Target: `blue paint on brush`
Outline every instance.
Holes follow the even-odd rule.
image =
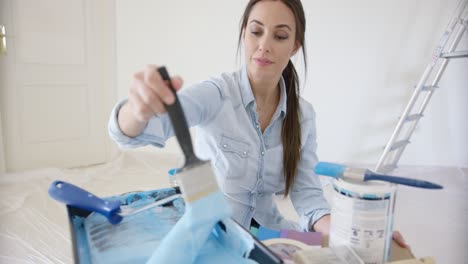
[[[345,166],[340,164],[325,162],[320,162],[315,166],[314,171],[315,173],[321,175],[329,176],[337,178],[341,178],[341,175],[342,177]]]

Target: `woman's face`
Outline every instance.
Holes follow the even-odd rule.
[[[265,81],[278,79],[287,65],[290,58],[297,50],[295,38],[296,32],[296,27],[294,14],[285,4],[280,1],[260,1],[252,8],[244,33],[245,60],[246,60],[249,77],[257,81]]]

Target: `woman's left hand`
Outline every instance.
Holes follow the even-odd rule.
[[[405,241],[403,237],[399,231],[394,231],[392,237],[393,239],[400,247],[410,249],[410,247]]]
[[[324,215],[323,217],[316,221],[313,227],[312,227],[308,229],[313,230],[316,232],[320,232],[324,235],[329,235],[330,225],[331,220],[330,215],[331,214],[326,214],[328,215]]]

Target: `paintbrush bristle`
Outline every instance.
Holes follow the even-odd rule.
[[[180,186],[185,202],[190,203],[217,191],[219,188],[210,163],[209,161],[206,161],[197,166],[194,166],[189,169],[183,170],[177,174],[176,173],[177,180]]]

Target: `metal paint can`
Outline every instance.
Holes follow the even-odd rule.
[[[360,182],[349,180],[335,179],[332,184],[334,189],[331,201],[332,206],[331,211],[330,246],[335,246],[344,244],[349,246],[355,250],[355,251],[366,264],[376,264],[385,263],[390,259],[396,191],[396,185],[383,182],[375,181]]]

